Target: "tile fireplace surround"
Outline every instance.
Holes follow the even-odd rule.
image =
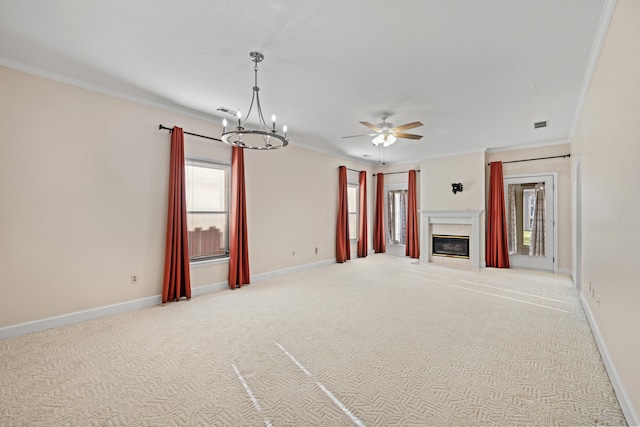
[[[466,225],[471,227],[469,235],[470,240],[469,245],[471,266],[475,268],[485,267],[484,262],[481,262],[480,243],[480,217],[484,210],[421,210],[421,235],[422,239],[421,244],[421,261],[430,262],[432,255],[432,243],[433,225]],[[442,234],[440,231],[436,234]]]

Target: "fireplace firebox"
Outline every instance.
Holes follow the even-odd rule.
[[[432,234],[432,255],[438,256],[469,259],[469,236],[448,235]]]

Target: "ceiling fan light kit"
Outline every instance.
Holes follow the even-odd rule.
[[[382,133],[378,135],[372,140],[372,143],[376,146],[383,145],[383,147],[387,147],[391,145],[396,142],[397,138],[394,136],[395,135]]]
[[[287,125],[283,126],[282,131],[283,135],[279,134],[276,128],[276,116],[272,114],[272,127],[267,125],[263,115],[259,97],[259,88],[257,82],[258,63],[264,59],[264,55],[258,52],[254,51],[248,55],[254,63],[254,69],[255,81],[251,103],[246,117],[242,121],[242,113],[225,107],[221,107],[216,110],[235,116],[237,119],[237,126],[232,130],[227,130],[227,120],[223,118],[223,131],[221,139],[226,144],[242,148],[261,150],[272,150],[287,146],[289,141],[287,137]],[[251,114],[255,102],[260,129],[246,129],[246,122]]]
[[[376,125],[363,121],[359,122],[363,125],[377,132],[373,134],[346,136],[342,138],[348,138],[364,136],[374,136],[372,143],[376,146],[388,147],[396,142],[398,138],[419,140],[423,136],[414,134],[404,133],[402,131],[415,128],[424,125],[420,122],[412,122],[396,127],[391,123],[386,121],[390,114],[385,112],[380,114],[379,116],[382,122]]]

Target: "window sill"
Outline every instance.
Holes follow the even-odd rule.
[[[229,261],[229,257],[223,257],[225,258],[220,258],[205,260],[194,261],[190,261],[190,267],[193,268],[207,267],[208,266],[221,264],[228,263]]]

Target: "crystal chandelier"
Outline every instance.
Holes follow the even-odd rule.
[[[283,136],[276,129],[276,116],[272,114],[272,127],[267,126],[263,115],[259,97],[259,88],[257,83],[258,63],[264,59],[264,55],[258,52],[253,51],[249,55],[254,64],[255,81],[251,103],[247,114],[243,121],[241,111],[235,112],[229,109],[221,107],[217,110],[229,113],[233,113],[237,119],[237,126],[231,130],[227,130],[227,120],[223,119],[223,132],[221,138],[223,142],[229,145],[248,149],[267,150],[275,149],[287,146],[289,141],[287,138],[287,128],[285,124],[282,129]],[[255,101],[258,119],[259,129],[247,129],[245,126],[247,120],[250,116]]]

